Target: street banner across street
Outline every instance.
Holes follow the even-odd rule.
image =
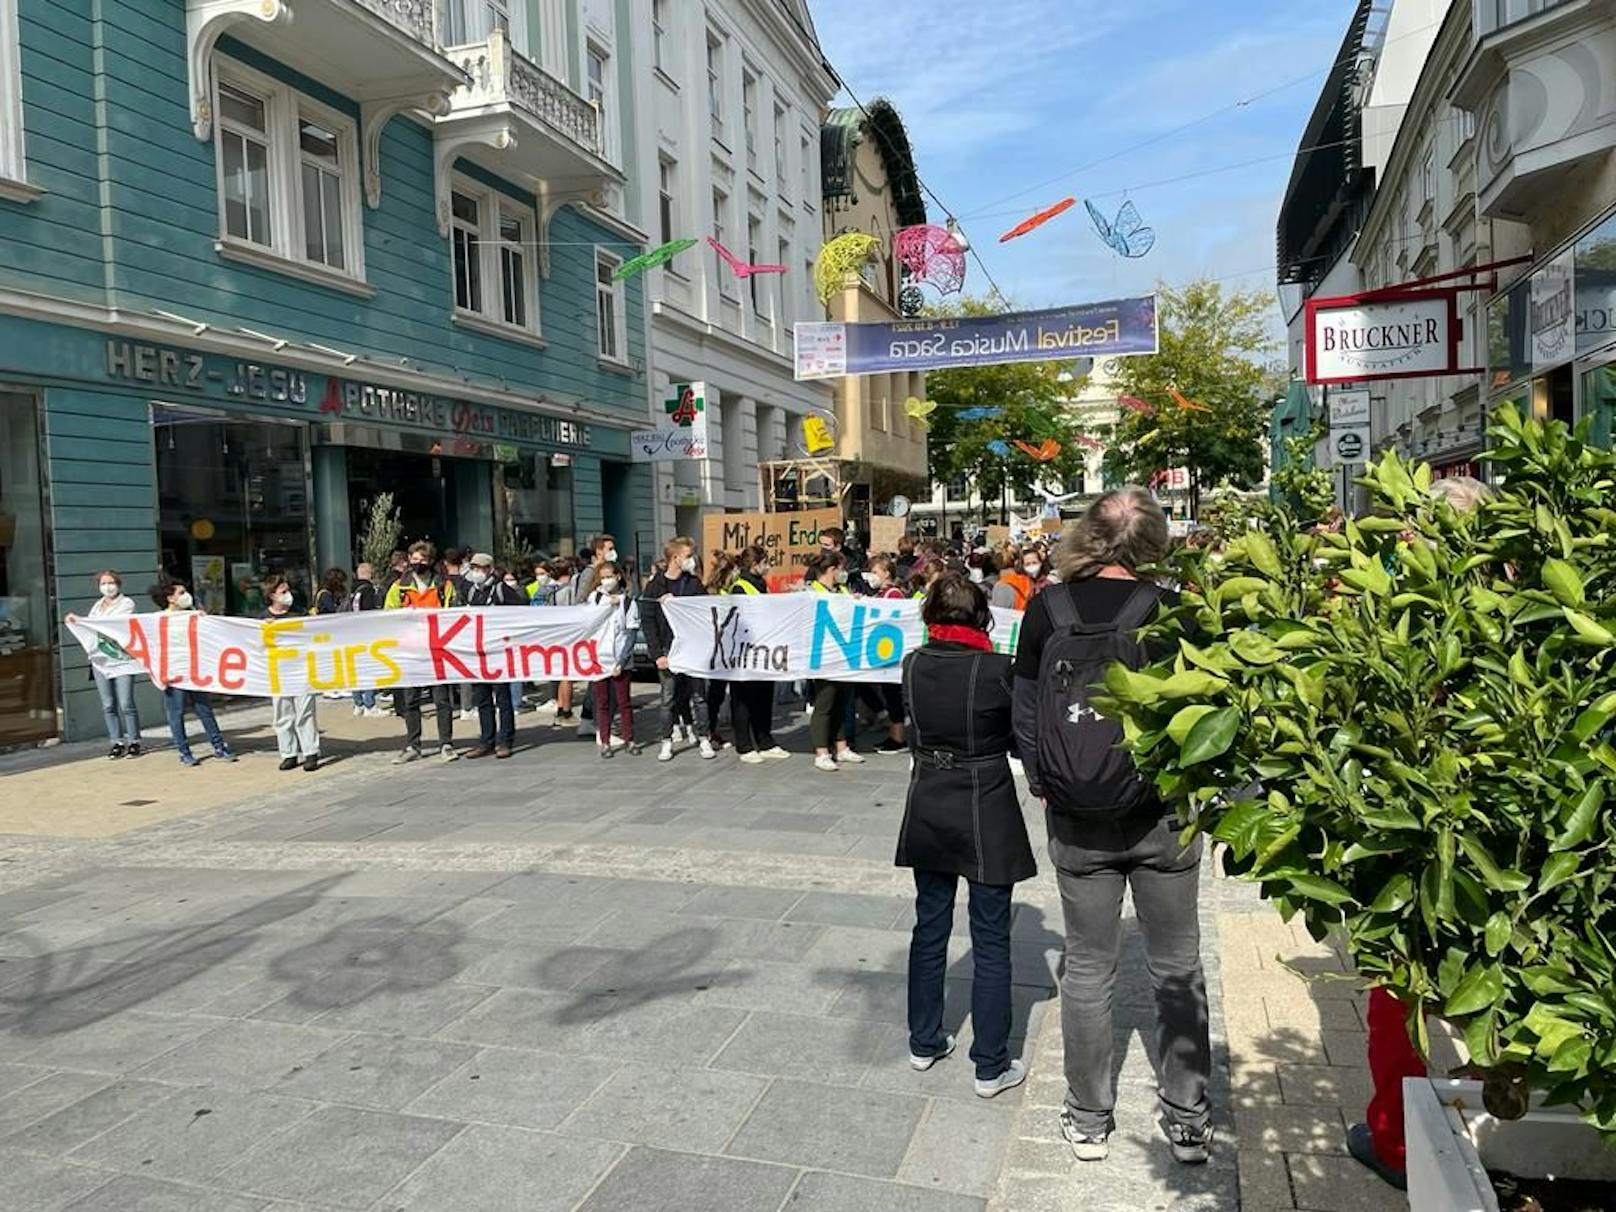
[[[860,682],[900,682],[902,658],[925,643],[919,600],[874,598],[805,591],[754,597],[738,595],[673,598],[662,605],[675,637],[668,660],[673,671],[720,680],[788,681],[814,679]],[[995,608],[992,641],[997,652],[1014,654],[1022,613]]]
[[[609,675],[623,614],[609,605],[538,608],[513,607],[375,611],[313,616],[292,615],[271,621],[171,612],[102,619],[75,618],[67,627],[89,656],[92,667],[107,675],[146,674],[158,685],[230,695],[269,696],[331,691],[378,690],[440,683],[593,680]]]
[[[795,324],[795,373],[798,380],[1022,362],[1153,354],[1158,350],[1157,302],[1154,295],[1027,312],[872,323],[806,322]]]

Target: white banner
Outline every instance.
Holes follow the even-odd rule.
[[[539,608],[505,607],[438,610],[390,610],[257,620],[174,612],[96,619],[77,617],[67,625],[96,668],[108,676],[144,673],[160,686],[234,695],[272,696],[331,691],[375,690],[440,683],[593,680],[609,675],[622,637],[622,610],[606,605]]]
[[[757,596],[731,595],[672,598],[661,605],[675,636],[668,661],[673,671],[720,680],[789,681],[815,679],[857,682],[899,682],[904,654],[923,645],[925,634],[919,600],[876,598],[804,591]],[[1021,612],[995,609],[991,637],[996,651],[1013,655],[1019,635]]]

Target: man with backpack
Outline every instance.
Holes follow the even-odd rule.
[[[362,561],[356,568],[354,580],[347,598],[341,606],[342,612],[358,612],[378,609],[381,603],[380,596],[374,582],[372,565]],[[371,690],[355,690],[352,694],[355,715],[381,716],[384,712],[377,705],[377,691]]]
[[[1210,1068],[1208,1006],[1200,957],[1198,888],[1202,840],[1183,847],[1177,826],[1124,747],[1122,729],[1093,708],[1089,697],[1114,661],[1139,669],[1159,656],[1139,641],[1138,630],[1177,599],[1140,573],[1163,558],[1169,541],[1165,514],[1146,489],[1130,486],[1103,495],[1061,541],[1054,561],[1061,580],[1033,598],[1023,619],[1014,666],[1014,723],[1030,789],[1045,805],[1052,858],[1063,903],[1066,941],[1060,988],[1067,1092],[1060,1127],[1078,1160],[1100,1161],[1107,1155],[1116,1095],[1112,1004],[1121,940],[1123,890],[1131,889],[1157,1009],[1156,1055],[1161,1124],[1177,1161],[1193,1165],[1209,1160],[1212,1136],[1207,1090]]]
[[[430,701],[434,707],[440,758],[446,762],[458,760],[458,754],[453,745],[453,714],[450,685],[437,684],[427,687],[420,686],[400,688],[395,691],[396,711],[405,724],[406,746],[392,761],[402,765],[422,758],[422,703]],[[388,590],[384,600],[384,609],[440,609],[460,604],[453,582],[434,570],[433,546],[420,540],[409,547],[407,571]]]

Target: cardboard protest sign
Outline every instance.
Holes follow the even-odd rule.
[[[750,545],[759,545],[768,553],[769,561],[765,577],[772,592],[802,580],[806,559],[819,549],[821,529],[842,526],[841,510],[831,508],[796,512],[707,514],[703,518],[702,551],[706,553],[721,551],[736,553]]]
[[[870,553],[895,554],[905,530],[904,519],[882,515],[873,515],[870,521],[870,533],[867,548]]]

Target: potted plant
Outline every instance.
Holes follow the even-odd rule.
[[[1143,672],[1112,668],[1103,708],[1118,718],[1140,766],[1189,825],[1228,844],[1234,871],[1257,882],[1285,916],[1300,914],[1315,938],[1341,934],[1360,975],[1403,1001],[1414,1040],[1425,1051],[1428,1014],[1459,1027],[1496,1119],[1523,1116],[1530,1092],[1606,1134],[1616,1134],[1616,762],[1616,457],[1559,425],[1523,419],[1506,407],[1497,416],[1487,457],[1505,487],[1473,513],[1433,498],[1430,469],[1387,455],[1367,471],[1371,515],[1332,526],[1310,524],[1283,505],[1220,550],[1184,552],[1182,604],[1156,627],[1174,655]]]

